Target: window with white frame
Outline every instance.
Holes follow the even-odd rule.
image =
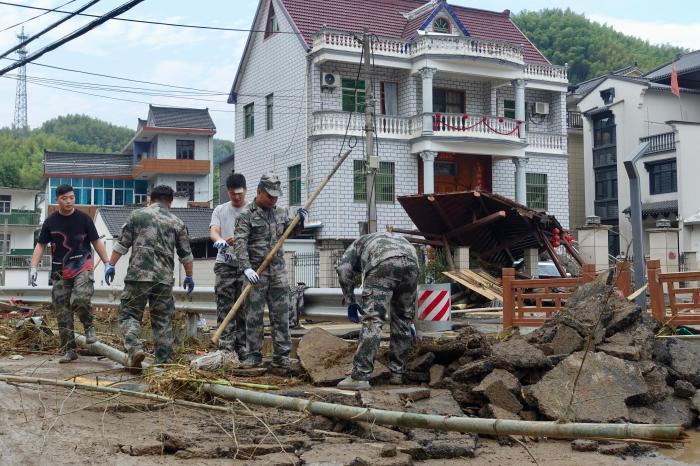
[[[546,211],[548,207],[547,180],[547,174],[539,173],[526,173],[526,203],[528,208]]]
[[[176,192],[181,193],[188,193],[188,201],[194,201],[195,182],[186,181],[176,181]]]
[[[254,134],[254,102],[244,106],[244,126],[245,130],[244,135],[245,138],[252,137]]]
[[[10,213],[11,211],[11,195],[0,195],[0,213]]]
[[[176,159],[181,159],[194,160],[195,142],[194,140],[176,140]]]
[[[9,254],[10,253],[11,241],[11,235],[9,232],[6,236],[2,233],[0,233],[0,253],[6,254],[5,253]]]

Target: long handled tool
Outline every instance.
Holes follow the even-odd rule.
[[[213,343],[218,344],[220,338],[226,327],[234,317],[249,295],[253,285],[248,283],[221,324],[217,329],[212,339]],[[261,264],[256,271],[258,275],[262,274],[282,246],[284,242],[295,228],[300,220],[300,216],[298,213],[288,226],[282,235]],[[312,204],[352,151],[352,149],[349,149],[344,152],[336,163],[332,170],[321,183],[313,194],[309,197],[304,205],[304,209],[308,209]]]

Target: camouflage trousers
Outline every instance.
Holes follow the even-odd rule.
[[[412,343],[410,329],[414,317],[417,288],[418,268],[416,263],[404,257],[397,257],[384,260],[365,275],[361,304],[364,313],[361,317],[362,326],[359,337],[358,347],[354,357],[352,377],[356,380],[367,380],[374,369],[374,361],[380,342],[383,323],[390,318],[390,335],[389,368],[394,373],[404,373],[407,359],[410,355]]]
[[[268,307],[273,348],[273,355],[272,362],[276,365],[288,365],[291,348],[291,339],[289,327],[289,287],[285,271],[267,270],[260,275],[259,282],[254,285],[247,299],[246,312],[247,359],[258,361],[262,360],[262,348],[264,335],[263,318],[265,303]]]
[[[222,263],[216,263],[214,267],[215,277],[215,289],[217,312],[217,327],[221,324],[233,305],[240,295],[243,287],[243,274],[238,268]],[[242,306],[231,321],[224,330],[219,341],[219,349],[231,351],[235,351],[241,360],[245,359],[246,351],[246,333],[245,310],[246,306]]]
[[[54,272],[52,278],[53,285],[52,290],[52,301],[56,314],[59,330],[61,347],[65,351],[74,350],[76,346],[74,335],[74,311],[77,315],[85,330],[93,325],[93,316],[91,312],[91,301],[94,291],[94,277],[93,272],[87,270],[70,279],[63,279],[61,272]]]
[[[171,285],[153,282],[130,282],[125,282],[125,286],[120,298],[121,302],[119,311],[118,320],[125,347],[129,354],[142,350],[141,332],[144,309],[148,303],[155,348],[155,364],[161,364],[169,362],[171,358],[175,341],[173,327],[173,322],[175,315],[175,308]]]

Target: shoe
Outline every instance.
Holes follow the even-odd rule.
[[[85,335],[86,343],[88,344],[92,344],[98,341],[97,340],[96,330],[94,326],[89,326],[85,331]]]
[[[262,361],[257,360],[253,359],[246,359],[240,364],[240,368],[246,369],[263,367]]]
[[[65,363],[69,363],[73,361],[78,359],[78,356],[75,350],[68,350],[63,357],[58,360],[58,362],[62,364]]]
[[[142,368],[142,363],[145,358],[145,353],[141,350],[137,350],[130,353],[127,362],[127,371],[134,373],[138,373]]]
[[[404,379],[403,374],[399,373],[392,372],[389,379],[389,384],[394,385],[403,385],[404,383]]]
[[[353,376],[348,376],[336,385],[339,389],[354,390],[369,390],[371,387],[369,381],[363,380],[356,380],[351,377]]]
[[[272,362],[269,371],[274,375],[285,377],[291,375],[291,366],[290,361],[286,360],[282,362]]]

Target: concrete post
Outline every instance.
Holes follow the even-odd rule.
[[[604,270],[609,267],[608,250],[608,238],[610,227],[606,225],[594,224],[589,224],[579,227],[578,236],[579,252],[585,263],[594,264],[597,270]]]
[[[526,170],[529,159],[525,157],[513,157],[512,160],[516,167],[515,174],[515,201],[526,206],[527,203],[526,190]]]
[[[433,129],[432,113],[433,111],[433,77],[437,70],[438,69],[426,67],[419,70],[422,80],[422,96],[423,134],[433,134]]]
[[[538,271],[539,253],[538,249],[534,248],[524,249],[524,267],[523,272],[533,278],[538,278]]]
[[[512,86],[514,87],[515,101],[515,118],[520,121],[525,122],[525,81],[522,79],[517,79],[512,81]],[[526,139],[525,128],[525,124],[523,123],[520,127],[520,135],[521,139]]]
[[[460,246],[455,249],[454,260],[456,269],[460,271],[464,270],[468,270],[470,266],[469,253],[469,247]]]
[[[335,282],[336,272],[332,262],[332,249],[319,249],[319,287],[324,288],[330,288],[335,287]]]
[[[435,192],[434,185],[434,162],[438,152],[430,151],[424,151],[420,153],[420,155],[423,162],[423,194],[431,194]]]
[[[284,251],[285,264],[288,276],[288,282],[290,287],[296,286],[295,269],[295,260],[294,262],[295,255],[295,251]]]

